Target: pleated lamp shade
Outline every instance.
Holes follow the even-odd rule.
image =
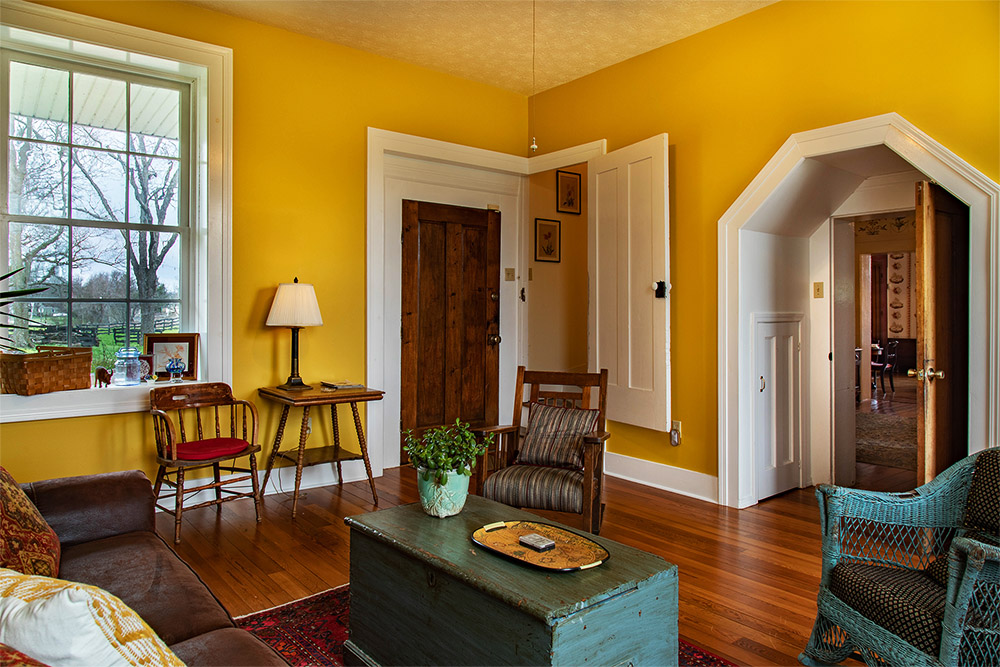
[[[266,322],[267,326],[298,327],[321,326],[323,322],[313,284],[293,282],[279,284]]]

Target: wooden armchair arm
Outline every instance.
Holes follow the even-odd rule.
[[[243,399],[234,399],[234,405],[242,405],[245,409],[249,409],[251,416],[251,428],[249,436],[244,430],[243,437],[252,445],[260,444],[258,441],[258,427],[259,421],[257,408],[254,403]]]
[[[174,425],[168,416],[167,413],[159,409],[151,409],[150,413],[152,416],[154,424],[154,433],[158,455],[163,458],[169,460],[173,460],[177,458],[174,452],[174,447],[178,440]]]
[[[486,478],[490,473],[509,464],[513,459],[513,448],[510,441],[513,437],[515,444],[518,430],[518,425],[494,425],[483,427],[475,427],[469,428],[479,441],[489,435],[494,435],[494,445],[479,457],[473,470],[472,488],[475,495],[482,495],[483,487]],[[494,464],[494,468],[491,472],[490,466],[491,458]]]
[[[611,434],[605,431],[598,432],[595,432],[584,436],[584,445],[598,444],[602,444],[610,438]]]
[[[514,425],[493,425],[495,426],[481,427],[471,427],[470,430],[477,436],[484,436],[489,434],[502,435],[516,431],[518,427]]]

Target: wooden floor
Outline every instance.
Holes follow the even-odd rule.
[[[601,535],[660,555],[680,568],[680,636],[731,661],[746,665],[792,665],[806,642],[816,613],[815,599],[820,577],[820,541],[817,504],[812,489],[794,490],[744,510],[734,510],[614,478],[607,477],[607,510]],[[185,513],[181,544],[175,550],[194,568],[234,616],[274,606],[349,582],[349,535],[343,517],[375,510],[365,481],[348,484],[307,490],[300,497],[298,518],[290,518],[291,496],[272,495],[264,498],[263,523],[255,523],[252,503],[243,500],[228,503],[220,510],[206,508]],[[389,469],[377,482],[380,508],[416,501],[415,474],[411,467]],[[156,526],[163,537],[172,536],[173,517],[159,513]]]
[[[895,390],[886,381],[888,392],[882,393],[880,384],[871,399],[859,401],[857,411],[917,418],[919,411],[917,400],[918,379],[896,374],[893,379]],[[905,491],[916,487],[916,470],[909,471],[901,469],[858,462],[856,487],[869,490],[884,491]],[[915,431],[912,435],[915,447],[917,435]]]

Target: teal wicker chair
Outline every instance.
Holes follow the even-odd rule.
[[[823,485],[817,488],[820,511],[823,560],[817,618],[809,641],[799,660],[806,665],[838,663],[852,655],[870,665],[1000,665],[1000,448],[992,448],[962,459],[926,485],[906,493],[882,493]]]

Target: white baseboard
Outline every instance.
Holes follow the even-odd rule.
[[[609,475],[682,495],[718,504],[718,477],[615,453],[609,452],[605,454],[605,472]]]
[[[303,468],[299,491],[311,488],[331,485],[337,483],[336,465],[332,463],[322,463]],[[294,492],[295,484],[295,466],[286,466],[273,469],[266,487],[263,491],[264,496],[281,493],[290,494]],[[342,462],[343,478],[344,483],[367,480],[363,462],[358,460]],[[210,489],[187,496],[185,500],[185,507],[207,501],[214,497],[214,490]],[[210,481],[212,477],[187,480],[186,485],[196,486]],[[164,497],[158,503],[172,509],[174,505],[174,497]],[[263,483],[264,471],[259,469],[258,474],[259,483]],[[244,475],[244,473],[223,476],[223,480]],[[170,490],[165,485],[160,493],[165,494]],[[248,492],[250,489],[249,481],[244,484]]]

